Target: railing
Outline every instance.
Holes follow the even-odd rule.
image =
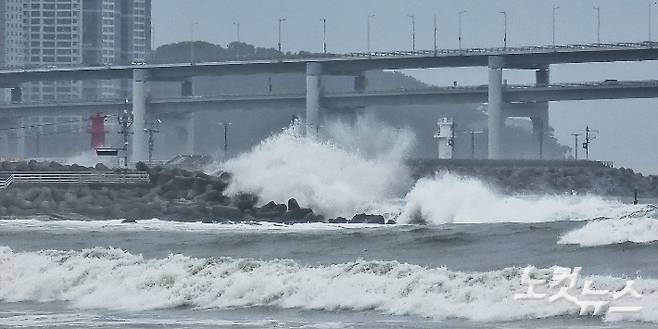
[[[6,179],[0,179],[0,189],[5,189],[14,184],[144,184],[150,182],[149,174],[145,172],[130,172],[126,173],[104,172],[13,172],[4,174],[8,175]]]

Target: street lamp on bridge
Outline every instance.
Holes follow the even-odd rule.
[[[194,37],[194,30],[195,26],[199,24],[198,22],[191,22],[190,27],[190,62],[193,63],[195,62],[195,56]]]
[[[374,13],[367,16],[367,50],[369,57],[371,53],[371,19],[375,17]]]
[[[327,20],[326,18],[322,18],[321,20],[323,23],[323,53],[326,54],[327,54]]]
[[[593,8],[596,13],[596,32],[597,44],[600,44],[601,42],[600,34],[601,26],[601,8],[596,6],[593,7]]]
[[[653,2],[649,3],[648,18],[648,41],[651,42],[652,42],[652,29],[653,9],[656,4],[658,4],[657,0]]]
[[[459,11],[458,16],[458,35],[459,49],[461,52],[462,46],[462,29],[463,13],[464,15],[467,11],[465,10],[461,10],[463,11]]]
[[[504,44],[504,49],[508,48],[507,47],[507,34],[508,26],[507,15],[506,11],[502,11],[498,12],[501,13],[503,15],[504,19],[504,40],[503,38]]]
[[[552,43],[554,50],[556,47],[556,14],[558,9],[560,9],[560,7],[556,5],[553,6],[552,17]]]
[[[241,42],[240,25],[241,27],[240,22],[233,22],[233,24],[236,28],[236,40],[237,42]]]
[[[417,17],[413,14],[408,14],[410,15],[406,15],[411,19],[412,31],[412,51],[415,51],[416,49],[416,30],[415,17]]]
[[[285,18],[279,18],[278,21],[278,41],[277,46],[278,44],[278,49],[279,53],[282,53],[282,26],[283,22],[285,22],[288,20]]]

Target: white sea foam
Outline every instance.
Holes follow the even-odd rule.
[[[249,192],[258,194],[263,202],[273,201],[284,202],[294,196],[302,206],[309,207],[326,216],[351,216],[358,212],[366,210],[374,203],[401,196],[409,187],[411,183],[408,172],[402,160],[413,141],[412,134],[403,130],[397,130],[378,123],[370,117],[358,118],[353,125],[338,122],[330,123],[325,130],[328,137],[324,139],[305,138],[297,136],[292,129],[267,139],[251,151],[227,162],[222,166],[234,175],[234,181],[228,189],[228,193]]]
[[[372,310],[388,314],[421,316],[439,319],[456,317],[479,321],[502,321],[578,314],[579,308],[565,301],[558,302],[515,300],[514,294],[527,292],[521,280],[522,268],[511,268],[487,272],[456,272],[443,268],[428,268],[395,262],[363,261],[323,266],[305,266],[286,260],[260,261],[243,259],[215,258],[202,259],[176,255],[161,259],[148,259],[116,249],[98,248],[80,251],[47,251],[24,253],[14,252],[5,247],[0,247],[0,302],[42,302],[65,301],[77,308],[135,311],[186,306],[201,308],[233,309],[259,306],[334,311],[342,309],[356,311]],[[658,303],[657,280],[637,279],[634,288],[644,295],[639,301],[643,309],[638,319],[649,321],[657,321]],[[619,290],[624,287],[625,280],[607,277],[589,277],[596,282],[597,289]]]
[[[200,232],[204,233],[215,232],[280,232],[303,231],[327,231],[351,229],[360,229],[384,227],[384,225],[374,224],[352,224],[348,225],[325,223],[303,223],[291,225],[267,222],[233,223],[211,223],[163,221],[158,219],[140,220],[136,223],[122,223],[122,220],[91,221],[61,220],[49,220],[45,218],[37,219],[6,219],[0,220],[0,228],[3,232],[22,231],[70,231],[83,232],[98,231],[102,232],[151,231],[174,232]]]
[[[460,177],[452,174],[440,174],[435,177],[421,178],[406,196],[404,208],[400,217],[400,222],[406,223],[415,222],[421,222],[433,224],[452,223],[529,222],[538,222],[576,220],[588,220],[603,217],[617,218],[637,210],[632,206],[590,195],[581,196],[563,195],[511,196],[498,193],[477,179]]]
[[[583,227],[572,231],[562,236],[558,242],[560,244],[573,244],[585,247],[618,244],[629,242],[638,243],[646,243],[658,241],[658,220],[651,218],[637,218],[630,217],[619,219],[608,219],[589,222]]]

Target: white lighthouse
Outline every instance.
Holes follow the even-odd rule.
[[[438,141],[438,159],[452,159],[454,150],[454,123],[452,118],[440,118],[437,123],[437,131],[434,136]]]

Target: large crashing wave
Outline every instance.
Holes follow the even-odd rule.
[[[43,251],[35,253],[16,253],[5,247],[0,247],[0,302],[39,302],[66,301],[78,308],[94,308],[133,311],[179,307],[214,308],[223,309],[256,307],[260,306],[334,311],[339,310],[365,311],[372,310],[388,314],[421,316],[439,319],[456,317],[479,321],[499,321],[538,318],[578,314],[579,308],[567,302],[525,301],[514,299],[514,294],[527,292],[521,280],[523,269],[511,268],[488,272],[456,272],[441,268],[428,268],[395,262],[363,261],[324,266],[303,266],[291,261],[278,260],[268,261],[222,258],[192,258],[180,255],[172,255],[163,259],[146,259],[120,250],[99,248],[80,251]],[[658,321],[658,294],[655,290],[658,281],[637,279],[634,287],[642,294],[641,304],[644,308],[639,318],[651,321]],[[597,288],[617,291],[624,287],[625,280],[606,277],[595,277]]]
[[[339,122],[330,123],[325,129],[328,139],[305,138],[295,135],[295,128],[269,138],[249,152],[225,163],[223,167],[234,175],[234,181],[229,188],[228,193],[251,192],[260,196],[262,202],[273,200],[277,202],[285,202],[292,197],[296,198],[302,206],[310,207],[326,216],[351,216],[356,213],[370,208],[372,204],[400,196],[409,188],[410,182],[409,173],[402,161],[413,142],[413,135],[407,131],[394,129],[378,123],[370,117],[360,117],[353,126]]]
[[[299,137],[293,128],[267,139],[250,151],[223,164],[224,169],[234,174],[234,181],[227,191],[232,194],[246,191],[259,195],[263,204],[271,200],[282,203],[294,196],[304,205],[327,217],[343,216],[348,217],[360,212],[380,214],[403,223],[421,223],[436,224],[459,222],[533,222],[592,219],[602,217],[617,218],[631,211],[625,205],[594,196],[545,196],[509,196],[500,194],[477,179],[459,177],[449,173],[421,179],[414,187],[404,160],[414,140],[414,135],[405,130],[395,129],[378,122],[371,116],[359,117],[353,125],[340,122],[328,123],[324,130],[324,139]]]
[[[502,195],[475,178],[466,178],[447,173],[420,179],[409,193],[405,196],[404,208],[399,220],[406,223],[419,222],[434,224],[450,223],[527,222],[539,222],[573,220],[586,220],[604,217],[618,218],[635,210],[632,206],[590,195],[581,196],[565,195],[518,196]]]

